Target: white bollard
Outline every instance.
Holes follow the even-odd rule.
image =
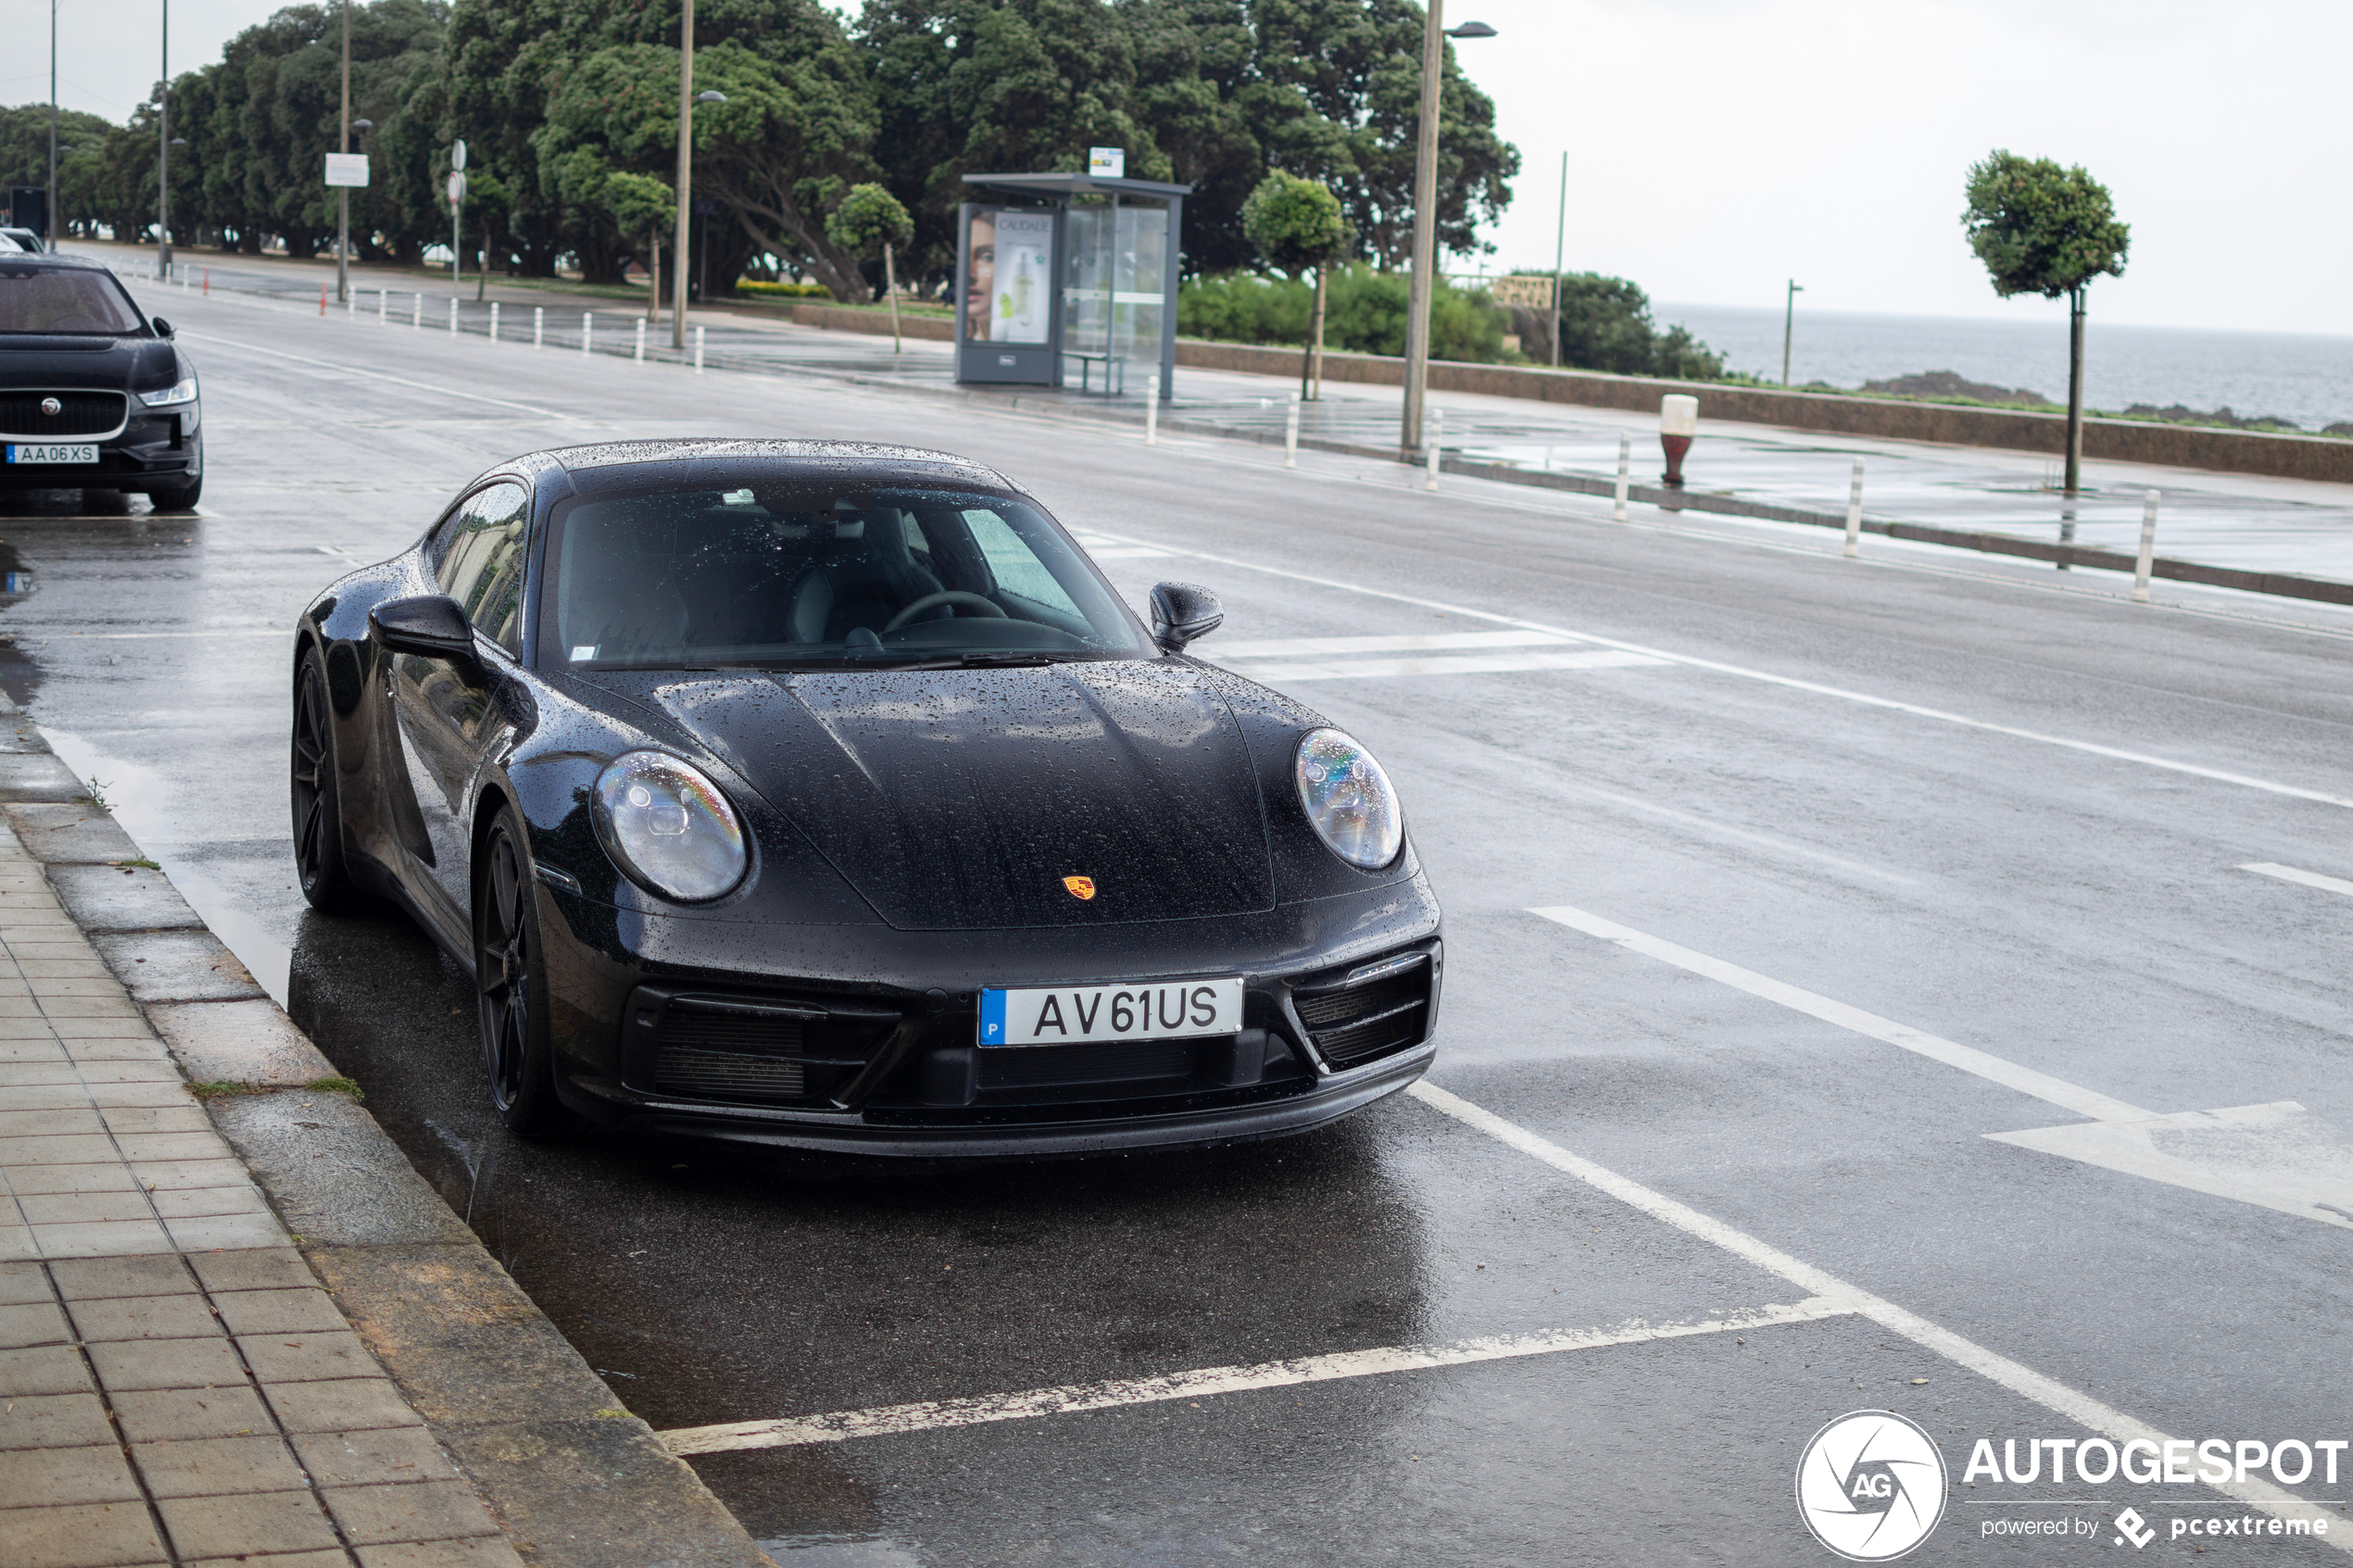
[[[1426,491],[1434,491],[1438,488],[1443,429],[1443,409],[1432,409],[1429,416],[1429,432],[1425,443],[1426,463]]]
[[[634,361],[642,365],[645,358],[646,322],[642,316],[636,319],[635,332]]]
[[[346,298],[347,321],[356,321],[357,297],[360,291],[355,288],[346,289]]]
[[[1858,455],[1853,460],[1853,464],[1843,552],[1845,558],[1858,557],[1862,513],[1862,502],[1866,459]]]
[[[388,289],[379,289],[379,326],[388,326]]]
[[[422,331],[422,295],[420,291],[414,296],[412,321],[412,331]]]
[[[533,345],[535,350],[544,346],[544,307],[535,307],[533,313]]]
[[[449,333],[454,338],[459,334],[459,301],[454,296],[450,299],[449,320]]]
[[[582,351],[585,357],[592,352],[591,345],[593,327],[593,312],[583,311],[583,340]]]
[[[1148,398],[1146,413],[1146,445],[1157,445],[1156,429],[1161,381],[1158,373],[1154,372],[1148,379]]]
[[[1630,435],[1622,433],[1620,438],[1616,479],[1613,521],[1621,524],[1627,521],[1627,507],[1629,489],[1630,456]]]
[[[2160,493],[2154,488],[2145,493],[2144,512],[2133,596],[2133,602],[2146,603],[2150,600],[2149,584],[2152,572],[2157,520]]]
[[[500,323],[500,306],[498,302],[491,302],[490,308],[488,333],[488,341],[494,345],[498,341]]]
[[[1291,395],[1287,416],[1285,442],[1285,467],[1296,468],[1302,408],[1298,394],[1294,392]]]
[[[698,375],[704,373],[705,327],[698,325],[695,329],[694,372]]]

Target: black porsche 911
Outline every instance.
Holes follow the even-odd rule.
[[[169,322],[144,315],[120,282],[103,267],[79,257],[0,253],[0,490],[73,489],[145,493],[157,511],[195,508],[202,493],[203,470],[199,387],[195,368],[175,344]]]
[[[293,822],[301,887],[324,910],[375,894],[404,907],[475,978],[490,1096],[510,1126],[530,1135],[591,1123],[806,1148],[935,1157],[1082,1151],[1256,1137],[1315,1126],[1411,1084],[1431,1062],[1441,973],[1440,916],[1384,772],[1361,746],[1293,701],[1185,654],[1221,617],[1205,589],[1161,584],[1150,633],[1038,501],[995,471],[942,453],[841,443],[745,440],[610,444],[529,454],[473,481],[412,549],[335,583],[302,614],[294,646]]]

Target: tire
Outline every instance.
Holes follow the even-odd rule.
[[[297,668],[294,694],[294,719],[290,746],[290,784],[294,849],[300,890],[311,907],[323,912],[346,912],[367,901],[351,876],[344,850],[339,789],[328,686],[320,652],[314,647],[306,650]]]
[[[492,1102],[507,1127],[523,1137],[551,1136],[572,1130],[577,1119],[560,1105],[555,1088],[542,947],[529,856],[521,823],[511,807],[499,808],[474,866],[473,925],[480,1031]]]
[[[149,494],[152,508],[157,512],[172,512],[193,510],[197,505],[202,494],[203,479],[201,475],[183,487],[153,489]]]

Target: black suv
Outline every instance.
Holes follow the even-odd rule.
[[[147,493],[157,510],[184,510],[196,505],[202,486],[199,388],[195,366],[174,344],[168,321],[145,317],[117,278],[94,261],[58,255],[0,254],[0,490],[72,489]]]

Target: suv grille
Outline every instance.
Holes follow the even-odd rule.
[[[651,1074],[657,1091],[692,1098],[775,1101],[822,1098],[860,1068],[897,1022],[897,1014],[864,1009],[837,1010],[749,997],[673,997],[661,1006],[652,1042]]]
[[[43,438],[101,434],[112,432],[126,421],[126,396],[120,393],[79,391],[37,391],[0,393],[0,432],[11,436]],[[62,410],[55,415],[44,414],[41,408],[45,398],[57,398]]]
[[[1433,968],[1427,960],[1402,972],[1352,987],[1293,993],[1294,1007],[1318,1051],[1335,1071],[1357,1066],[1418,1044],[1428,1033]]]

